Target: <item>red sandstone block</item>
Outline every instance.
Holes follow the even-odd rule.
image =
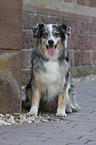
[[[94,7],[96,7],[96,0],[89,0],[89,6]]]
[[[31,69],[32,67],[32,62],[31,64],[32,56],[32,50],[27,49],[29,50],[24,50],[23,48],[22,53],[22,69]]]
[[[34,22],[33,19],[35,20],[33,14],[32,13],[22,12],[22,22],[23,26],[22,24],[24,30],[25,29],[32,29],[33,23]]]
[[[15,9],[19,10],[22,9],[22,0],[7,0],[9,1],[4,0],[0,0],[0,10],[2,8]]]
[[[77,0],[77,4],[84,5],[90,7],[96,7],[96,0]]]
[[[80,34],[90,34],[88,35],[92,34],[90,35],[95,34],[96,34],[96,22],[90,21],[92,22],[88,21],[80,20],[79,21],[75,19],[71,19],[73,20],[69,20],[70,24],[70,26],[72,29],[72,34],[76,33],[77,35],[77,33]]]
[[[84,66],[72,67],[71,70],[72,77],[73,77],[77,78],[75,77],[80,77],[83,76],[81,77],[87,76],[91,74],[96,74],[96,66],[86,65]]]
[[[92,65],[96,65],[96,50],[91,50],[90,54],[91,52],[91,63]]]
[[[78,50],[74,51],[74,65],[76,66],[83,65],[87,65],[91,64],[91,56],[90,51],[84,50]]]
[[[89,5],[89,0],[83,0],[85,1],[79,0],[77,0],[77,4],[84,5]]]
[[[77,0],[64,0],[64,2],[69,2],[75,4],[77,4]]]
[[[71,46],[67,48],[74,49],[87,50],[94,49],[95,51],[96,47],[96,36],[88,35],[89,36],[85,35],[80,35],[76,34],[78,35],[72,35],[70,39],[70,44],[67,44]]]
[[[5,51],[7,50],[1,50],[0,53],[0,113],[7,113],[20,112],[21,110],[21,98],[22,100],[21,95],[21,50],[15,51],[17,50],[13,50],[9,51],[11,50]]]
[[[24,69],[22,71],[22,85],[25,86],[27,84],[31,77],[31,69],[26,69],[28,70]]]
[[[67,45],[67,49],[74,49],[74,37],[72,35],[68,37]]]
[[[33,33],[32,30],[26,30],[28,31],[24,30],[23,31],[23,35],[22,33],[23,39],[23,47],[22,45],[23,49],[31,49],[29,48],[33,49],[32,48],[34,49],[36,45],[36,38],[33,37]]]
[[[18,49],[16,48],[20,49],[22,46],[22,10],[21,1],[13,0],[6,1],[4,0],[0,0],[0,48],[9,48],[7,49],[11,48]],[[15,5],[16,3],[16,7],[15,9]]]

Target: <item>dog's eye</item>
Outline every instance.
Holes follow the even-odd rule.
[[[61,35],[59,33],[55,32],[54,35],[55,37],[59,37]]]
[[[45,32],[43,35],[43,39],[44,37],[46,39],[48,36],[47,32],[46,34]]]

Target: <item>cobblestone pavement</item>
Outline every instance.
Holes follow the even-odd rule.
[[[67,117],[61,119],[61,121],[52,121],[43,123],[23,124],[7,126],[3,125],[0,126],[0,145],[96,145],[96,81],[85,81],[87,82],[83,82],[75,83],[78,98],[78,102],[82,109],[80,112],[77,112],[69,114],[68,115]]]

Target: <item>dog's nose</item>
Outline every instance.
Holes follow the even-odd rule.
[[[49,41],[48,39],[48,44],[51,45],[53,45],[54,42],[51,38]]]

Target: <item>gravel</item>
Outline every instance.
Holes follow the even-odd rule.
[[[72,82],[76,83],[79,82],[89,81],[92,80],[96,80],[96,75],[91,74],[91,75],[84,77],[76,78],[72,78]]]
[[[27,113],[15,113],[11,114],[4,114],[6,115],[0,114],[0,125],[10,125],[17,124],[21,124],[30,123],[28,124],[35,123],[41,123],[51,121],[59,121],[63,119],[61,117],[61,119],[57,117],[56,119],[55,115],[51,115],[51,117],[49,114],[45,114],[39,113],[39,115],[35,117],[34,115],[27,115]]]

